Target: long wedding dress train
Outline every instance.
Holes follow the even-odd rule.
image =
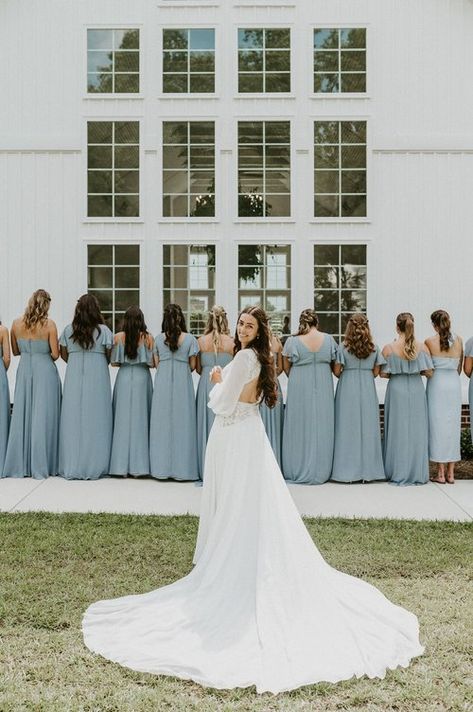
[[[311,540],[282,477],[259,414],[258,406],[237,401],[242,387],[259,373],[259,363],[252,349],[244,349],[224,370],[224,381],[213,389],[209,404],[217,415],[207,446],[201,517],[193,571],[179,581],[149,593],[93,603],[86,612],[83,621],[84,642],[91,650],[134,670],[175,676],[215,688],[245,687],[255,685],[258,692],[279,692],[322,681],[336,682],[353,676],[384,677],[387,667],[407,666],[412,658],[421,654],[417,616],[392,603],[372,585],[338,571],[327,564]]]

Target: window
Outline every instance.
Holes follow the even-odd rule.
[[[366,30],[362,28],[352,28],[348,29],[315,29],[313,34],[314,54],[314,93],[361,93],[366,92]]]
[[[366,200],[366,121],[316,121],[314,125],[314,193],[314,217],[365,217],[367,213]]]
[[[290,121],[246,122],[238,122],[238,217],[271,217],[290,216]]]
[[[201,335],[204,330],[209,311],[215,303],[215,245],[164,245],[163,252],[163,307],[172,302],[180,305],[185,315],[188,330],[195,335]]]
[[[139,217],[139,122],[101,121],[99,122],[88,122],[88,205],[87,216],[92,217]]]
[[[119,331],[124,313],[129,306],[140,304],[140,249],[138,245],[122,244],[120,245],[88,245],[88,292],[96,296],[107,324],[114,332]]]
[[[163,217],[215,217],[215,129],[214,122],[163,122]]]
[[[331,334],[339,341],[343,337],[348,319],[353,312],[366,312],[367,302],[367,278],[366,245],[314,245],[314,307],[319,316],[321,329]]]
[[[268,92],[290,92],[291,84],[290,29],[238,29],[238,92],[243,93]]]
[[[136,93],[140,92],[139,75],[139,29],[88,29],[87,34],[87,51],[88,71],[87,92],[92,93]]]
[[[163,93],[213,93],[215,89],[215,29],[196,29],[163,29]]]
[[[281,333],[285,316],[290,318],[291,306],[291,249],[289,245],[268,245],[240,244],[238,248],[238,285],[239,309],[253,305],[260,305],[267,313],[274,333]]]

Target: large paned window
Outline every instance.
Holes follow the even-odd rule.
[[[314,307],[319,316],[321,329],[331,334],[338,340],[342,339],[350,315],[356,312],[366,312],[367,302],[367,274],[366,245],[325,245],[314,245]]]
[[[314,55],[314,93],[366,93],[366,30],[362,28],[350,28],[348,29],[314,29],[313,37]]]
[[[140,250],[139,245],[124,244],[116,245],[95,245],[88,245],[88,292],[96,296],[107,324],[115,332],[121,329],[121,324],[124,313],[129,306],[135,305],[139,306],[140,298]]]
[[[87,216],[92,217],[139,217],[139,122],[133,121],[93,121],[88,123],[88,203]]]
[[[163,122],[163,217],[215,217],[215,122],[203,121],[193,121],[191,122]]]
[[[281,333],[285,316],[290,318],[291,306],[291,249],[289,245],[268,245],[240,244],[238,248],[238,287],[239,309],[249,306],[260,305],[267,313],[274,333]]]
[[[172,302],[180,305],[185,315],[188,330],[195,335],[199,335],[203,333],[208,316],[208,312],[215,303],[215,245],[189,245],[169,244],[163,246],[163,307]]]
[[[366,150],[366,121],[315,121],[314,126],[314,217],[365,217],[367,213]]]
[[[163,93],[213,93],[215,89],[215,29],[195,28],[193,29],[163,29]]]
[[[277,28],[268,29],[260,28],[238,29],[238,92],[243,93],[274,92],[290,92],[291,86],[290,28],[281,29]]]
[[[238,123],[238,217],[273,217],[290,216],[290,121],[243,121]]]
[[[139,29],[88,29],[87,34],[87,53],[88,71],[87,92],[92,93],[136,93],[140,92],[139,37]]]

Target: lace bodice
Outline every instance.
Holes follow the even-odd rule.
[[[250,406],[257,407],[252,404],[248,404],[239,402],[239,397],[244,386],[259,376],[261,367],[257,357],[253,349],[249,348],[238,352],[233,360],[223,369],[222,374],[223,379],[222,383],[216,384],[211,391],[208,405],[214,412],[217,416],[221,415],[226,417],[233,416],[238,406],[240,411],[244,410],[241,406]]]

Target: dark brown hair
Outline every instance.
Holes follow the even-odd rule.
[[[404,336],[405,341],[404,350],[404,354],[408,360],[414,360],[417,356],[417,350],[414,331],[414,317],[410,312],[399,313],[396,319],[396,324],[399,330]]]
[[[371,334],[367,317],[361,313],[356,313],[351,315],[347,323],[344,339],[344,344],[348,351],[359,359],[366,359],[375,349],[374,343]]]
[[[179,346],[178,342],[180,334],[187,331],[185,320],[181,307],[176,304],[167,304],[164,310],[161,330],[165,335],[164,342],[172,352],[176,352]]]
[[[307,308],[302,311],[299,318],[299,322],[298,335],[307,334],[312,327],[317,328],[319,323],[319,319],[316,311],[310,308]]]
[[[72,340],[77,343],[84,349],[89,350],[94,344],[94,336],[95,332],[104,321],[97,298],[91,294],[84,294],[78,299],[72,323]]]
[[[253,349],[256,354],[261,367],[257,385],[257,396],[270,408],[275,407],[278,396],[277,380],[272,350],[268,319],[266,314],[262,308],[258,306],[247,306],[240,313],[237,322],[237,327],[235,333],[235,340],[234,355],[241,350],[241,344],[238,334],[238,323],[242,314],[248,314],[252,316],[256,319],[258,327],[256,336],[248,347]]]
[[[139,307],[135,305],[132,305],[125,311],[123,322],[123,329],[125,336],[125,355],[132,360],[137,358],[139,340],[143,336],[147,336],[148,332],[143,313]]]
[[[443,310],[436,310],[431,315],[431,322],[438,331],[440,342],[440,351],[448,351],[451,345],[452,340],[451,327],[451,322],[449,314]]]

